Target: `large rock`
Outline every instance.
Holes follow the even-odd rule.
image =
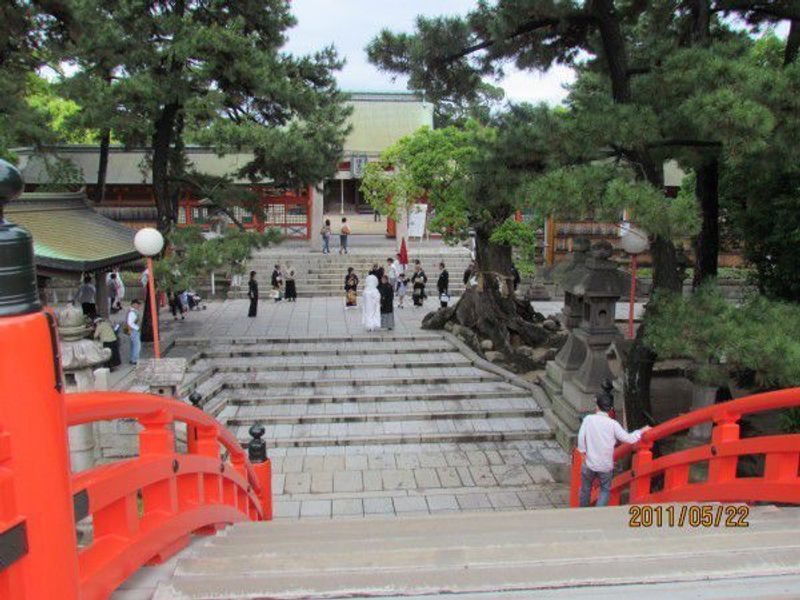
[[[481,341],[481,348],[486,351],[490,351],[494,349],[494,345],[492,341],[488,339],[485,339]]]
[[[504,360],[504,353],[497,351],[488,351],[485,353],[487,361],[488,360],[491,362],[498,362]]]

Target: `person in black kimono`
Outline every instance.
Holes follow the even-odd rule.
[[[380,300],[381,327],[390,331],[394,329],[394,316],[393,312],[394,294],[394,289],[389,280],[388,276],[384,275],[381,282],[378,287],[381,299]]]
[[[250,300],[250,305],[248,315],[250,317],[256,317],[257,313],[258,297],[259,297],[258,286],[256,279],[256,271],[250,271],[250,278],[248,284],[248,296]]]
[[[412,294],[414,306],[422,306],[425,298],[425,286],[427,282],[427,277],[418,260],[416,262],[411,279],[412,287]]]
[[[441,307],[447,307],[449,300],[449,275],[444,262],[439,263],[440,273],[437,282],[437,288],[441,305]]]

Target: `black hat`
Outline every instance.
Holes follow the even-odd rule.
[[[599,409],[604,412],[607,412],[613,409],[614,404],[614,400],[612,396],[606,392],[602,392],[596,396],[596,403]]]

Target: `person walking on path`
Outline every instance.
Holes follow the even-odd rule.
[[[408,282],[405,274],[401,273],[398,277],[396,288],[397,295],[398,299],[398,308],[403,310],[404,306],[404,299],[407,292]]]
[[[257,310],[259,294],[258,285],[256,279],[256,271],[251,271],[248,286],[248,298],[250,299],[250,303],[248,317],[257,317]]]
[[[414,271],[411,277],[412,293],[414,306],[422,307],[425,297],[425,288],[427,281],[427,277],[421,265],[420,261],[416,260],[415,263]]]
[[[344,288],[346,295],[346,308],[357,307],[357,291],[359,280],[358,276],[355,273],[353,267],[348,267],[347,273],[345,277]]]
[[[637,443],[641,438],[642,434],[651,427],[647,426],[629,433],[615,420],[607,414],[613,409],[613,396],[604,392],[596,396],[597,409],[595,413],[584,418],[578,433],[577,448],[583,456],[581,470],[580,507],[587,507],[590,503],[592,485],[595,479],[599,480],[600,489],[596,506],[600,507],[608,504],[613,472],[613,454],[616,443]]]
[[[439,265],[440,273],[437,282],[437,289],[441,305],[444,308],[448,306],[449,300],[449,274],[443,261]]]
[[[322,238],[322,250],[323,254],[330,254],[330,239],[332,232],[330,219],[326,219],[325,222],[320,231],[320,234]]]
[[[342,225],[340,231],[340,243],[339,254],[348,254],[348,239],[351,232],[349,225],[347,223],[347,218],[342,216]]]
[[[290,265],[288,269],[285,281],[285,299],[289,302],[296,302],[297,294],[296,288],[295,271]]]
[[[362,319],[362,323],[368,332],[378,330],[381,326],[381,295],[378,289],[378,279],[373,275],[367,275],[365,282],[365,288],[363,294]]]
[[[271,284],[273,291],[274,299],[276,303],[281,301],[283,297],[283,275],[281,270],[280,265],[276,264],[272,273],[271,278]]]
[[[390,331],[394,329],[394,316],[393,312],[394,304],[394,289],[387,275],[384,275],[381,282],[378,287],[380,295],[380,310],[381,328],[386,329]]]
[[[129,363],[135,365],[138,363],[141,349],[141,320],[140,308],[141,304],[138,299],[131,300],[131,306],[127,314],[125,323],[126,331],[130,339],[130,352]]]
[[[120,286],[121,282],[117,272],[111,272],[106,279],[106,286],[108,298],[108,310],[109,314],[113,314],[117,312],[121,309],[120,294]]]
[[[102,343],[103,347],[111,349],[111,356],[108,362],[109,369],[112,371],[121,364],[119,344],[119,340],[115,330],[111,323],[107,320],[102,318],[96,318],[94,322],[94,328],[93,338]]]
[[[91,275],[87,274],[83,276],[83,281],[74,295],[72,302],[81,304],[83,314],[93,320],[96,316],[96,289],[92,282]]]

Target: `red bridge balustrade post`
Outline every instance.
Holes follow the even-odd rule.
[[[714,419],[714,425],[711,436],[711,451],[712,457],[709,461],[709,466],[707,482],[711,484],[716,484],[730,482],[736,478],[738,456],[718,456],[720,449],[727,443],[739,440],[740,432],[740,427],[738,423],[739,416],[724,414]]]
[[[581,468],[583,460],[583,455],[579,452],[577,448],[573,448],[572,456],[571,471],[570,502],[571,507],[580,507],[580,500],[579,498],[581,482]]]
[[[77,600],[79,596],[78,583],[78,560],[61,366],[54,317],[42,311],[37,291],[32,238],[28,232],[2,219],[2,206],[21,192],[23,183],[18,170],[0,159],[0,421],[4,448],[0,450],[0,464],[11,473],[2,501],[9,499],[17,514],[20,529],[0,531],[0,553],[14,551],[9,560],[0,560],[0,595],[4,598],[23,597],[27,600]],[[2,506],[0,519],[9,506]]]
[[[651,479],[650,475],[643,476],[639,473],[652,463],[652,442],[644,442],[639,442],[639,447],[633,456],[631,469],[632,473],[632,478],[630,486],[629,503],[643,502],[650,493]]]
[[[272,491],[272,482],[271,463],[267,455],[266,443],[262,438],[265,433],[265,428],[261,425],[254,425],[250,427],[249,432],[252,438],[248,446],[248,457],[258,478],[261,489],[260,499],[262,504],[263,514],[263,520],[272,520],[273,514]]]

